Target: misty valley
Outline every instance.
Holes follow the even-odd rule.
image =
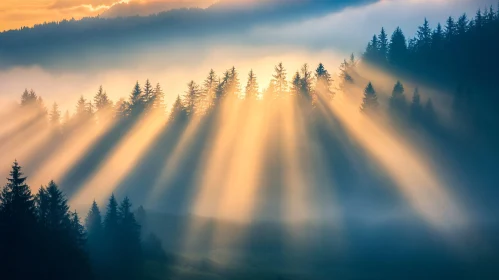
[[[48,6],[44,24],[0,31],[0,173],[4,176],[0,185],[0,279],[180,279],[499,279],[498,163],[499,149],[499,7],[495,1],[457,0],[451,11],[452,1],[321,1],[305,0],[191,1],[82,1],[78,7],[60,0]],[[340,26],[330,26],[342,41],[352,37],[350,44],[324,40],[325,22],[352,24],[362,17],[359,29],[378,30],[374,35],[343,34]],[[5,6],[19,15],[0,14],[0,21],[44,10],[43,5]],[[51,21],[47,12],[74,13],[81,11],[93,12],[87,17]],[[413,8],[419,23],[402,20]],[[402,14],[378,23],[385,11]],[[401,21],[383,27],[385,21]],[[322,28],[308,30],[314,24]]]

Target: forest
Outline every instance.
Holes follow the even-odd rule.
[[[305,64],[298,71],[288,72],[283,62],[276,65],[269,85],[261,87],[256,73],[240,74],[235,66],[220,74],[211,69],[203,82],[189,81],[183,94],[171,93],[160,84],[149,81],[130,83],[131,94],[115,101],[111,100],[102,85],[92,97],[81,96],[73,110],[62,110],[57,103],[47,105],[34,89],[26,89],[12,110],[0,114],[16,119],[23,127],[1,132],[2,156],[14,161],[0,197],[0,272],[9,279],[185,279],[286,279],[322,279],[335,273],[362,278],[361,272],[334,271],[335,263],[347,268],[359,267],[368,275],[401,277],[410,266],[397,252],[404,252],[417,259],[417,270],[405,279],[424,279],[426,270],[438,271],[437,275],[454,279],[471,279],[480,274],[485,279],[493,279],[499,242],[496,221],[482,226],[490,250],[485,250],[461,269],[450,269],[462,261],[448,250],[433,231],[461,239],[465,251],[478,248],[474,233],[456,225],[466,218],[444,191],[427,190],[431,196],[404,187],[407,181],[388,176],[383,169],[400,165],[399,161],[389,158],[390,150],[403,151],[402,155],[418,154],[396,141],[382,141],[389,132],[411,144],[424,144],[433,163],[459,171],[448,174],[455,190],[466,193],[466,204],[477,213],[495,212],[498,192],[496,178],[499,132],[497,69],[499,62],[499,11],[491,7],[469,19],[466,14],[431,28],[426,18],[414,38],[407,38],[399,27],[390,36],[384,28],[368,43],[364,53],[357,58],[354,54],[344,60],[336,74],[322,63],[312,66]],[[330,197],[319,194],[335,185],[339,199],[351,198],[352,206],[342,205],[344,212],[402,209],[407,197],[414,213],[403,221],[426,226],[410,226],[410,234],[398,228],[385,235],[368,236],[361,225],[352,223],[352,240],[363,240],[345,264],[330,250],[338,248],[330,229],[320,224],[299,224],[300,229],[318,229],[317,235],[310,233],[303,256],[293,256],[286,246],[295,239],[280,228],[290,225],[269,225],[273,214],[292,217],[320,214],[327,221],[330,217],[323,209],[310,203],[284,205],[275,197],[287,187],[305,190],[326,201]],[[265,264],[254,264],[248,256],[238,270],[206,261],[196,262],[185,260],[178,245],[190,232],[175,229],[176,221],[165,229],[153,224],[166,217],[151,218],[160,210],[177,215],[214,211],[222,221],[236,212],[247,220],[262,216],[261,224],[249,226],[240,250],[256,258],[270,249],[277,255],[263,261],[267,266],[316,268],[325,265],[333,267],[307,275],[269,271]],[[203,238],[220,230],[237,231],[237,226],[218,221],[204,221],[205,228],[195,232],[193,250],[205,250]],[[10,145],[28,145],[31,131],[36,131],[41,140],[33,146],[37,153],[24,162],[9,150]],[[199,201],[207,200],[205,186],[219,186],[211,196],[225,195],[237,202],[221,199],[217,202],[232,209],[220,210],[216,206],[194,203],[192,196],[201,193]],[[377,238],[384,239],[382,245],[396,253],[380,253],[378,262],[371,266],[366,263]],[[240,196],[251,196],[252,191],[265,198],[256,206],[237,200]],[[377,142],[384,146],[379,159],[374,161],[361,145],[376,148]],[[125,166],[121,174],[105,167],[109,157]],[[60,162],[62,152],[75,153],[73,161]],[[363,127],[348,127],[357,112]],[[166,93],[176,95],[174,104],[165,104]],[[240,195],[229,188],[236,187],[252,189]],[[135,140],[122,150],[120,143],[130,138]],[[33,173],[35,183],[44,182],[40,188],[28,183]],[[400,184],[401,194],[385,187]],[[283,264],[278,261],[284,256],[297,259]],[[369,198],[352,199],[356,193],[368,194]],[[419,164],[408,164],[400,168],[419,169]],[[222,247],[232,244],[223,239],[215,245]],[[84,218],[74,208],[89,210]],[[280,241],[270,247],[276,231]],[[307,160],[313,162],[307,171],[302,168]],[[415,246],[404,241],[403,237],[413,238]],[[186,267],[200,275],[185,274]],[[115,149],[123,155],[113,159]],[[241,175],[244,179],[233,178],[229,174]],[[349,133],[362,139],[351,140]],[[443,208],[441,216],[432,213]],[[313,179],[306,176],[308,170],[313,174]],[[231,154],[238,160],[229,160]]]

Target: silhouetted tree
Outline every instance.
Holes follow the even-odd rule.
[[[256,75],[254,73],[251,69],[248,75],[248,79],[245,91],[245,95],[247,99],[258,99],[259,89],[258,83],[256,79]]]
[[[126,196],[119,207],[119,232],[120,244],[119,248],[120,264],[120,273],[123,277],[119,279],[139,279],[142,274],[142,253],[140,235],[140,228],[131,209],[132,205]]]
[[[386,60],[388,53],[389,48],[388,41],[388,37],[386,33],[384,28],[382,28],[380,33],[378,37],[378,58],[381,63],[384,63]]]
[[[61,121],[61,113],[59,109],[59,106],[54,102],[51,110],[49,115],[50,117],[50,123],[55,126],[59,126]]]
[[[0,194],[0,267],[1,275],[6,279],[37,279],[39,276],[38,266],[40,257],[39,236],[35,234],[38,229],[34,200],[29,187],[26,183],[26,178],[23,174],[17,161],[15,161],[10,172],[10,176],[7,183],[3,188]]]
[[[393,89],[392,94],[390,98],[389,103],[390,108],[394,113],[399,114],[405,112],[406,106],[406,101],[404,93],[405,90],[401,82],[399,81],[398,80]]]
[[[154,101],[154,90],[152,85],[149,80],[150,79],[147,79],[143,90],[143,102],[145,105],[145,107],[147,107],[151,106]]]
[[[216,95],[218,86],[218,79],[214,70],[212,69],[211,69],[207,77],[204,81],[202,90],[205,97],[205,110],[206,110],[214,106],[214,100],[216,99]]]
[[[405,36],[402,31],[398,26],[394,32],[393,32],[390,43],[388,53],[388,60],[392,65],[397,66],[403,63],[405,59],[407,59],[408,52],[407,47],[406,39]]]
[[[301,69],[300,78],[301,76],[300,87],[300,96],[304,97],[308,99],[312,98],[312,73],[309,69],[309,68],[308,64],[304,64]]]
[[[200,89],[198,85],[193,81],[192,81],[187,84],[188,88],[183,97],[183,105],[188,115],[191,116],[195,114],[198,106],[197,107],[200,96]]]
[[[365,89],[364,92],[363,102],[360,109],[363,113],[369,114],[377,111],[379,105],[377,97],[376,92],[371,82],[369,82],[369,83]]]
[[[324,95],[332,99],[334,95],[333,91],[331,90],[332,80],[331,76],[322,63],[320,63],[317,68],[315,72],[316,83],[315,90]]]
[[[137,81],[129,97],[128,106],[129,115],[136,116],[139,114],[143,111],[145,106],[143,93],[141,88],[139,82]]]
[[[188,118],[188,113],[182,102],[179,95],[177,98],[174,103],[171,110],[169,118],[170,121],[175,121],[179,122],[184,121]]]
[[[108,96],[106,92],[104,91],[102,86],[100,86],[98,91],[96,95],[94,97],[94,101],[95,107],[98,113],[104,111],[108,110],[112,107],[112,103]]]
[[[278,63],[274,68],[274,73],[272,76],[272,81],[274,89],[274,93],[278,96],[275,97],[281,97],[286,94],[288,90],[287,73],[285,68],[284,67],[282,62]]]
[[[165,98],[165,94],[161,87],[161,86],[158,82],[153,92],[152,101],[152,106],[153,110],[156,110],[164,114],[166,110]]]

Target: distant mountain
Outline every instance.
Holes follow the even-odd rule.
[[[254,0],[250,2],[242,2],[224,1],[213,5],[206,9],[196,8],[188,8],[176,9],[144,17],[139,16],[111,18],[99,17],[48,23],[37,25],[32,28],[25,28],[18,30],[12,30],[0,33],[0,67],[9,67],[19,65],[36,65],[49,66],[61,58],[66,58],[66,62],[85,54],[89,57],[93,57],[95,51],[102,55],[108,52],[115,54],[116,50],[125,51],[135,51],[139,47],[149,47],[158,42],[163,46],[170,42],[193,38],[197,39],[230,34],[241,34],[258,25],[273,25],[291,21],[296,21],[333,12],[349,6],[366,4],[380,0],[349,0],[327,1],[298,0],[294,1],[275,0],[271,1]]]
[[[114,5],[102,14],[100,16],[104,18],[126,17],[135,16],[147,16],[176,9],[187,8],[206,8],[210,6],[215,0],[211,2],[206,0],[179,0],[175,1],[170,1],[166,2],[162,1],[144,2],[133,2],[125,3],[125,2]]]

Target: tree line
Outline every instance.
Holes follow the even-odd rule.
[[[499,55],[497,51],[499,47],[499,4],[497,10],[491,6],[477,11],[474,17],[470,18],[464,13],[457,18],[448,17],[444,25],[439,23],[433,29],[427,19],[418,28],[414,38],[407,38],[401,28],[396,28],[390,37],[384,28],[369,42],[363,55],[363,60],[373,64],[399,77],[425,82],[452,93],[453,101],[452,108],[453,118],[459,127],[468,131],[483,133],[492,125],[498,124],[499,116],[495,107],[499,99],[497,94],[499,87],[495,81],[499,62]]]
[[[65,196],[54,181],[50,181],[46,186],[41,186],[36,194],[32,193],[19,164],[16,160],[12,166],[6,185],[2,189],[0,195],[0,249],[1,253],[0,270],[5,279],[148,279],[144,265],[146,261],[166,262],[166,254],[162,251],[159,239],[152,234],[144,236],[138,220],[145,221],[145,211],[141,206],[134,212],[130,200],[126,197],[119,203],[113,194],[109,199],[104,217],[95,201],[94,201],[83,223],[76,211],[71,211]]]

